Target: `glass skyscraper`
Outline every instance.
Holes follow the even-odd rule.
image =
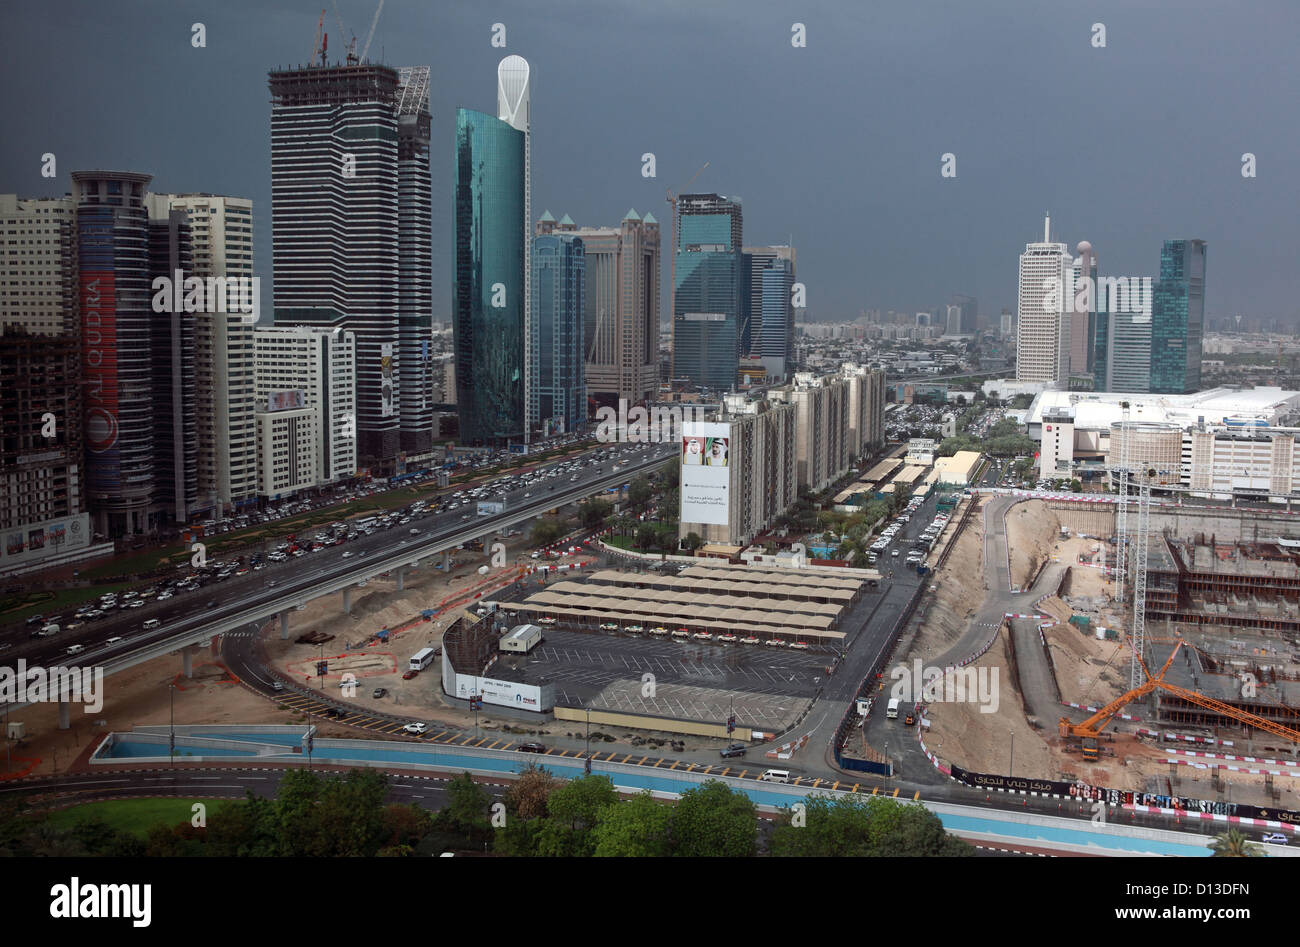
[[[433,374],[427,346],[432,319],[428,67],[395,68],[349,60],[348,64],[273,71],[268,75],[271,95],[272,228],[276,324],[346,328],[356,336],[356,430],[359,465],[387,473],[397,470],[399,452],[429,450],[433,440]]]
[[[524,437],[526,423],[525,396],[525,133],[493,115],[462,108],[457,111],[455,194],[455,274],[454,307],[455,372],[461,443],[498,446]]]
[[[567,233],[538,234],[533,238],[531,272],[530,370],[532,377],[529,421],[533,429],[549,434],[573,431],[587,420],[583,351],[585,284],[585,248],[583,239]]]
[[[1150,391],[1154,393],[1187,393],[1199,390],[1204,320],[1204,285],[1206,258],[1206,242],[1198,239],[1165,240],[1161,253],[1160,275],[1153,292],[1150,353]]]
[[[673,378],[687,378],[693,385],[720,391],[731,390],[738,374],[742,285],[742,213],[739,201],[715,194],[690,194],[679,197],[677,207],[678,216],[673,324]]]

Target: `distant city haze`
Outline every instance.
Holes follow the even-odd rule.
[[[1214,249],[1205,314],[1297,318],[1295,209],[1300,205],[1300,130],[1290,106],[1298,89],[1293,40],[1300,31],[1300,5],[1291,0],[1224,3],[1044,5],[999,0],[969,5],[783,3],[755,0],[477,4],[387,0],[368,57],[386,64],[431,66],[433,317],[450,319],[455,108],[492,108],[492,73],[504,55],[521,54],[532,67],[532,209],[561,208],[586,226],[615,226],[630,206],[670,222],[665,189],[682,190],[705,161],[711,164],[689,189],[743,199],[745,242],[758,246],[794,242],[810,320],[853,319],[863,308],[930,310],[960,292],[979,299],[981,323],[1016,303],[1018,255],[1052,214],[1054,235],[1071,247],[1085,238],[1100,250],[1103,273],[1155,274],[1162,240],[1202,238]],[[321,7],[299,0],[189,5],[131,0],[109,4],[52,0],[6,10],[5,84],[23,93],[4,96],[0,190],[32,197],[68,192],[72,169],[123,169],[152,174],[158,192],[207,192],[253,199],[257,274],[271,292],[269,70],[306,63]],[[364,40],[376,3],[338,0],[345,26]],[[327,9],[330,60],[340,59],[348,41]],[[661,266],[661,320],[668,322],[668,259]],[[806,26],[807,48],[791,46],[791,24]],[[191,47],[193,22],[205,23],[206,48]],[[46,152],[58,158],[55,180],[39,174]],[[642,177],[642,154],[655,154],[657,177]],[[1244,153],[1256,155],[1257,177],[1241,176]],[[1096,22],[1106,24],[1106,48],[1090,45]],[[490,45],[496,22],[506,25],[506,48]],[[955,155],[955,178],[939,174],[945,153]]]

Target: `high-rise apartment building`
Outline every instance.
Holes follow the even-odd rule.
[[[795,445],[796,405],[773,400],[748,401],[743,395],[725,395],[715,421],[685,424],[684,435],[723,441],[724,470],[691,463],[684,457],[681,469],[680,536],[694,532],[708,542],[742,547],[768,528],[796,501],[798,495]],[[710,482],[703,485],[715,501],[706,508],[696,502],[698,473],[707,469]],[[701,509],[709,512],[709,523],[691,519]]]
[[[509,119],[463,108],[457,110],[455,193],[455,284],[453,305],[456,393],[461,442],[475,445],[499,445],[527,439],[527,326],[530,295],[528,272],[529,137],[526,131],[530,109],[527,64],[515,56],[501,62],[498,74],[499,104]]]
[[[270,72],[269,83],[272,96],[272,222],[276,324],[343,328],[356,334],[357,444],[365,464],[379,472],[395,471],[399,450],[421,450],[432,442],[432,380],[425,362],[432,301],[428,288],[429,231],[427,70],[396,70],[379,64],[347,63]],[[407,365],[412,369],[414,391],[402,394]]]
[[[196,513],[218,518],[256,502],[258,491],[254,354],[254,314],[240,311],[246,301],[238,280],[250,281],[253,277],[253,223],[252,200],[204,193],[156,195],[187,215],[192,237],[192,273],[197,279],[227,279],[225,312],[212,300],[194,315],[194,370],[198,452]]]
[[[144,197],[152,175],[117,171],[73,171],[82,339],[82,388],[86,466],[86,495],[96,531],[112,538],[149,531],[149,511],[154,488],[154,404],[149,219]]]
[[[806,486],[815,491],[823,489],[848,471],[850,459],[856,454],[850,443],[850,387],[847,378],[841,374],[819,376],[808,372],[795,373],[793,384],[767,392],[769,400],[792,404],[796,407],[795,446],[798,485]]]
[[[80,326],[74,204],[70,198],[27,199],[6,193],[0,196],[0,574],[21,570],[90,545],[90,521],[85,511]]]
[[[738,370],[742,287],[742,211],[740,201],[716,194],[686,194],[679,197],[676,204],[678,245],[674,248],[675,258],[674,310],[672,328],[672,378],[686,378],[693,386],[725,392],[734,386]]]
[[[1066,244],[1050,242],[1050,216],[1045,220],[1043,242],[1027,244],[1019,262],[1019,286],[1018,291],[1016,377],[1018,381],[1040,382],[1064,388],[1069,384],[1070,328],[1069,314],[1062,296],[1073,261]]]
[[[302,467],[302,438],[314,437],[311,486],[331,483],[355,476],[358,471],[356,385],[356,335],[338,328],[274,326],[257,328],[254,333],[255,355],[256,410],[259,444],[259,493],[270,496],[308,486]],[[314,411],[316,420],[287,422],[291,415],[280,416],[279,412],[297,412]],[[282,439],[270,459],[266,453],[267,437],[278,437]]]
[[[660,232],[657,220],[648,212],[643,218],[632,208],[616,228],[578,228],[566,214],[557,223],[546,213],[539,224],[539,233],[568,233],[583,240],[585,259],[585,287],[583,343],[587,397],[598,407],[617,407],[620,398],[630,405],[647,402],[657,390],[657,357],[660,304]]]
[[[1189,393],[1199,390],[1204,329],[1204,288],[1206,257],[1206,242],[1198,239],[1165,240],[1161,250],[1159,279],[1154,288],[1151,310],[1150,345],[1150,391],[1158,393]]]
[[[570,233],[545,232],[547,213],[532,240],[530,341],[529,368],[531,375],[530,428],[546,436],[577,430],[587,418],[583,353],[584,308],[586,296],[584,240]]]
[[[884,419],[885,391],[885,373],[852,363],[842,363],[840,373],[848,385],[847,406],[848,447],[850,457],[866,457],[885,445]]]

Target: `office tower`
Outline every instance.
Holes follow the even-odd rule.
[[[75,235],[75,206],[70,198],[28,199],[0,193],[0,573],[18,572],[90,544],[89,516],[85,513],[83,424],[80,381],[81,346]]]
[[[1064,389],[1068,385],[1069,365],[1069,317],[1063,297],[1072,261],[1066,244],[1050,242],[1050,217],[1045,217],[1043,242],[1027,244],[1019,262],[1019,272],[1016,380],[1040,382]]]
[[[279,427],[278,419],[263,416],[285,411],[300,411],[306,408],[315,412],[312,485],[326,484],[357,476],[359,463],[356,431],[357,399],[356,360],[357,344],[355,334],[338,328],[273,326],[254,329],[256,406],[259,441],[265,442],[267,428]],[[259,445],[259,492],[265,493],[268,478],[279,482],[287,464],[299,465],[298,454],[279,456],[274,466],[279,472],[268,476],[268,462],[263,446]],[[295,471],[292,482],[304,485],[302,473]],[[295,430],[295,436],[306,436],[300,428]]]
[[[1204,287],[1206,256],[1206,242],[1198,239],[1165,240],[1161,250],[1159,279],[1154,288],[1152,301],[1150,391],[1162,393],[1189,393],[1199,390],[1204,326]]]
[[[657,362],[660,303],[660,234],[658,222],[650,212],[643,217],[631,208],[616,228],[578,228],[566,214],[556,223],[545,213],[539,225],[539,233],[568,232],[583,241],[585,260],[585,288],[583,341],[586,395],[597,407],[608,406],[616,408],[620,399],[631,405],[651,400],[657,388]]]
[[[794,358],[794,309],[792,303],[792,292],[795,279],[793,259],[773,259],[763,268],[754,272],[760,287],[760,333],[755,345],[768,379],[782,381],[788,377]]]
[[[1098,283],[1098,308],[1106,307],[1106,319],[1109,337],[1106,341],[1106,390],[1142,393],[1151,391],[1152,345],[1152,317],[1154,306],[1150,307],[1151,314],[1144,312],[1141,304],[1126,292],[1107,299],[1106,285],[1113,279],[1108,276]],[[1154,297],[1154,286],[1151,291]]]
[[[158,531],[172,525],[187,523],[197,503],[198,437],[196,414],[195,353],[195,313],[174,305],[174,293],[162,312],[153,303],[157,293],[151,294],[153,318],[150,328],[154,454],[154,479],[149,530]],[[156,279],[181,282],[192,275],[192,237],[186,211],[171,209],[166,195],[146,194],[145,205],[149,214],[149,276],[152,288]]]
[[[742,284],[742,211],[740,201],[716,194],[688,194],[679,196],[676,206],[678,243],[676,253],[672,347],[672,377],[688,379],[695,386],[723,392],[734,387],[738,366]]]
[[[742,251],[742,301],[740,339],[740,355],[760,355],[761,341],[763,330],[763,284],[762,271],[779,259],[790,262],[790,270],[797,280],[796,251],[791,245],[744,247]],[[791,306],[789,322],[793,327],[793,310]]]
[[[193,276],[206,281],[210,278],[227,280],[225,313],[210,298],[202,310],[194,313],[194,365],[198,454],[196,506],[193,513],[217,518],[256,503],[258,492],[253,325],[254,314],[239,311],[246,303],[238,281],[253,279],[253,230],[252,201],[248,199],[201,193],[161,195],[173,210],[184,211],[189,221],[193,244]]]
[[[527,277],[528,134],[529,95],[527,65],[517,57],[506,57],[498,71],[498,101],[510,120],[463,108],[457,110],[455,193],[455,265],[454,328],[456,396],[461,443],[498,446],[527,439],[527,304],[531,295]]]
[[[531,135],[530,131],[531,75],[528,62],[520,56],[512,55],[503,59],[498,65],[497,100],[497,117],[521,133],[523,137],[523,165],[522,180],[523,202],[523,225],[522,244],[524,251],[522,282],[523,291],[522,308],[524,348],[523,385],[525,408],[533,403],[533,395],[530,389],[532,374],[528,366],[529,350],[527,341],[531,336],[528,324],[532,314],[531,297],[532,286],[529,271],[530,260],[528,251],[531,237]],[[529,440],[530,432],[524,424],[524,442]]]
[[[548,435],[574,431],[585,422],[587,414],[583,353],[584,307],[586,294],[584,240],[569,233],[544,233],[540,224],[539,233],[532,239],[530,349],[528,363],[531,374],[530,429]]]
[[[399,448],[403,454],[422,454],[431,451],[436,434],[434,391],[437,373],[430,348],[433,303],[432,284],[430,138],[429,67],[401,67],[397,92],[398,148],[398,318],[399,340],[397,363],[400,373],[399,401],[400,421]]]
[[[1015,315],[1008,309],[1004,308],[1000,315],[999,333],[1001,338],[1006,339],[1015,339],[1016,331]]]
[[[1076,251],[1079,255],[1071,264],[1071,280],[1067,288],[1066,300],[1068,311],[1070,347],[1069,389],[1074,390],[1092,390],[1096,387],[1095,370],[1095,350],[1097,331],[1098,307],[1094,293],[1086,288],[1097,286],[1097,260],[1089,241],[1078,242]]]
[[[149,219],[144,200],[151,174],[108,171],[72,172],[75,202],[82,338],[82,374],[87,496],[95,531],[115,539],[149,530],[149,509],[154,483],[154,455],[151,326],[155,315],[150,308]]]
[[[945,313],[945,335],[952,336],[965,336],[974,335],[977,329],[978,311],[978,301],[973,297],[961,294],[954,294],[946,306]]]
[[[428,255],[427,75],[423,69],[398,70],[366,63],[272,71],[268,78],[272,99],[272,225],[276,324],[343,328],[356,334],[357,446],[364,463],[380,474],[395,471],[402,446],[418,450],[431,439],[432,403],[428,381],[421,373],[421,327],[430,325],[432,307],[427,305]],[[416,392],[402,393],[406,361],[412,363]],[[403,417],[404,405],[416,416]]]

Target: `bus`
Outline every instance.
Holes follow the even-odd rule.
[[[419,671],[428,667],[432,662],[435,656],[435,649],[431,647],[426,647],[419,651],[409,659],[409,670],[414,671]]]

